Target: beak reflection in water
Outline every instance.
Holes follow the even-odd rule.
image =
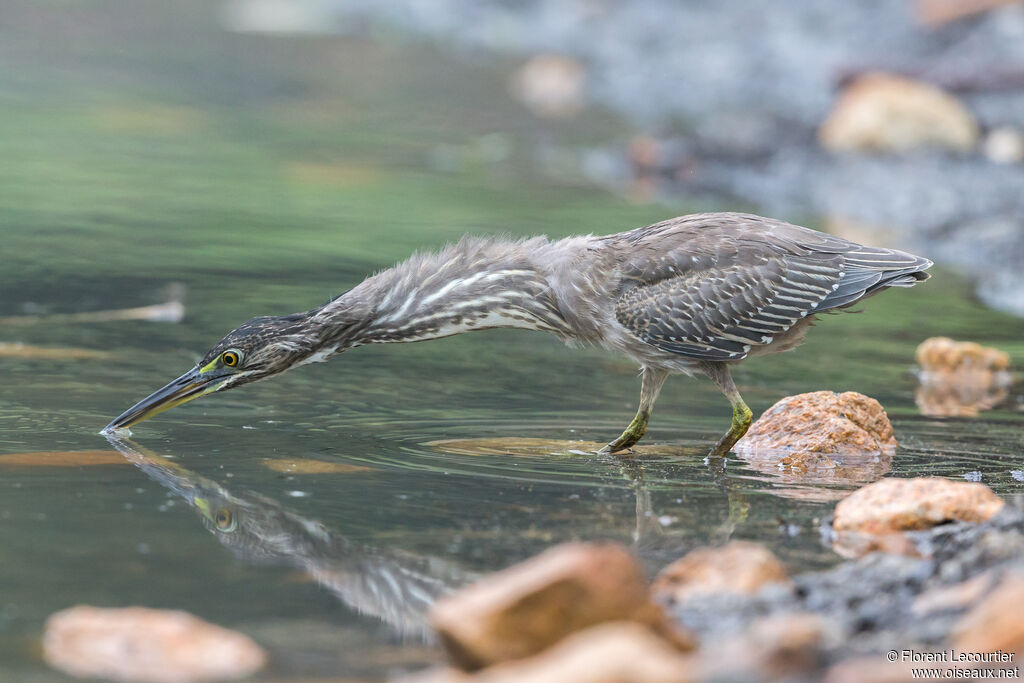
[[[232,373],[210,372],[201,372],[197,366],[134,405],[112,421],[102,430],[102,434],[113,434],[167,410],[224,387],[232,376]]]

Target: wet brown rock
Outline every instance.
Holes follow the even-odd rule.
[[[1024,603],[1024,573],[1016,572],[1007,575],[987,596],[964,616],[955,628],[954,648],[966,652],[993,652],[997,651],[1024,654],[1024,621],[1021,617],[1021,607]]]
[[[43,642],[45,660],[53,667],[74,676],[137,682],[170,683],[232,679],[250,675],[263,667],[267,658],[263,650],[245,635],[211,624],[185,612],[134,607],[118,609],[78,606],[51,615],[46,623]]]
[[[789,583],[789,577],[784,566],[770,550],[757,544],[741,541],[734,541],[720,548],[697,548],[664,568],[658,575],[652,585],[652,591],[658,601],[668,603],[683,602],[694,596],[716,593],[754,593],[767,583]]]
[[[884,73],[869,73],[857,77],[843,90],[830,114],[819,130],[819,140],[825,148],[835,151],[866,151],[903,152],[924,147],[936,147],[959,151],[969,151],[976,145],[979,135],[978,124],[961,102],[951,95],[930,84]]]
[[[452,661],[464,669],[475,669],[537,653],[571,633],[605,621],[630,620],[660,624],[663,615],[649,600],[647,582],[643,571],[631,554],[620,545],[571,543],[557,546],[531,559],[492,575],[436,603],[430,616]]]
[[[490,667],[471,676],[454,670],[441,670],[408,679],[405,683],[563,683],[681,683],[696,680],[693,658],[681,654],[641,625],[627,622],[613,622],[592,627],[569,636],[551,648],[535,656]]]
[[[926,529],[942,523],[953,521],[979,522],[989,519],[1001,509],[1005,503],[984,484],[928,477],[911,479],[884,479],[859,489],[836,505],[833,527],[838,534],[847,531],[872,534],[884,534],[901,531]]]
[[[877,454],[890,455],[895,451],[896,443],[891,424],[882,406],[874,399],[855,392],[836,393],[828,391],[818,391],[784,398],[767,410],[750,428],[747,433],[735,446],[736,453],[746,459],[773,459],[781,469],[803,470],[837,466],[832,458],[820,456]]]

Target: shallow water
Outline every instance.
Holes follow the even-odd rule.
[[[104,310],[155,304],[172,281],[186,285],[186,318],[180,325],[136,322],[0,324],[0,341],[105,352],[102,358],[50,354],[1,356],[0,418],[0,680],[61,680],[39,660],[38,638],[47,615],[78,603],[179,608],[250,634],[271,651],[274,677],[326,676],[382,678],[438,660],[422,616],[432,596],[569,539],[612,539],[634,546],[652,571],[696,545],[742,538],[768,543],[795,573],[839,561],[817,533],[837,491],[879,475],[884,467],[841,473],[838,482],[810,482],[734,459],[706,462],[703,456],[729,422],[728,404],[707,381],[670,380],[657,406],[644,449],[631,461],[582,453],[573,441],[600,442],[614,437],[634,412],[640,383],[630,363],[593,349],[571,350],[540,334],[501,329],[432,342],[356,349],[327,363],[183,406],[136,427],[129,442],[109,442],[97,431],[122,410],[188,368],[222,333],[251,316],[308,309],[422,245],[433,246],[466,232],[548,233],[611,232],[686,211],[684,207],[633,206],[606,194],[535,177],[515,151],[501,162],[473,161],[480,136],[500,132],[516,147],[535,123],[501,96],[500,75],[384,38],[376,42],[216,37],[219,43],[181,43],[192,19],[142,3],[139,16],[121,17],[133,30],[111,36],[98,19],[91,34],[29,46],[0,34],[23,76],[2,81],[9,111],[0,133],[12,157],[0,170],[0,224],[4,232],[0,316]],[[1024,418],[1017,398],[978,419],[923,418],[914,405],[913,351],[918,342],[937,333],[992,344],[1024,358],[1024,322],[980,308],[956,274],[939,268],[926,285],[876,297],[857,315],[826,316],[798,352],[747,362],[736,379],[756,414],[787,394],[822,389],[863,391],[884,403],[901,442],[890,472],[978,478],[1003,495],[1022,489]],[[468,150],[466,165],[442,174],[432,165],[431,140]],[[20,7],[46,36],[71,31],[41,4]],[[548,133],[570,140],[610,126],[600,117]],[[521,438],[550,440],[524,452]],[[309,66],[330,62],[330,75]]]

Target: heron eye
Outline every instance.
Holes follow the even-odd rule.
[[[236,367],[240,360],[240,356],[238,352],[231,350],[223,352],[221,359],[224,365],[230,367]]]
[[[218,510],[215,516],[215,523],[218,529],[225,531],[230,531],[234,526],[234,520],[231,511],[223,507],[222,509]]]

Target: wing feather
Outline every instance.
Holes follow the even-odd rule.
[[[607,238],[616,242],[612,246],[630,255],[621,266],[622,286],[615,304],[615,318],[635,336],[659,349],[693,359],[718,361],[743,359],[754,347],[766,345],[809,315],[848,305],[887,286],[908,286],[927,277],[923,272],[932,262],[903,252],[859,245],[837,237],[777,221],[744,214],[702,214],[675,219]]]

